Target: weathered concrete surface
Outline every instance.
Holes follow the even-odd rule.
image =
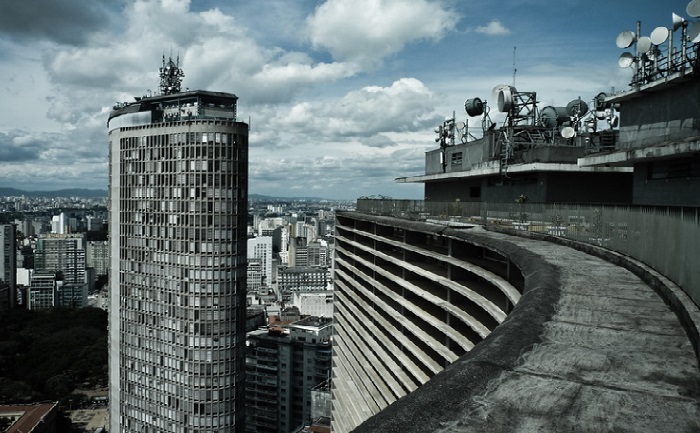
[[[354,432],[696,432],[700,431],[700,371],[692,345],[677,317],[651,287],[629,271],[602,259],[568,247],[539,240],[483,232],[472,236],[507,252],[526,272],[526,292],[511,316],[474,350],[453,364],[417,391],[395,403],[357,428]]]

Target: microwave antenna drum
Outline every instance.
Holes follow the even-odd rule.
[[[484,104],[480,98],[473,98],[465,100],[465,110],[470,117],[481,116],[484,112]]]
[[[567,113],[571,116],[576,116],[581,117],[585,115],[588,111],[588,105],[584,101],[579,98],[571,101],[567,104],[566,109]]]

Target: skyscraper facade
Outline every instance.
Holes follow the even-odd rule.
[[[243,432],[246,259],[248,125],[236,121],[237,97],[229,93],[180,90],[182,72],[177,63],[163,58],[160,95],[136,98],[136,102],[116,105],[109,118],[110,170],[110,432],[162,433]]]
[[[13,224],[4,224],[0,226],[0,310],[12,308],[16,305],[16,279],[17,265],[16,261],[17,257],[16,232],[17,227]]]
[[[35,269],[40,272],[48,273],[52,272],[62,274],[59,278],[67,284],[82,285],[86,285],[86,239],[84,234],[61,234],[49,233],[38,236],[35,254]]]

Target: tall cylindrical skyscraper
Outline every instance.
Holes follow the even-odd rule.
[[[110,308],[109,316],[110,398],[110,432],[172,433],[243,432],[244,380],[248,125],[236,120],[237,97],[233,94],[207,91],[180,91],[182,72],[177,63],[163,60],[160,95],[137,98],[135,102],[115,106],[109,117],[110,175]]]

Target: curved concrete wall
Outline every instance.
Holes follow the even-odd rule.
[[[353,213],[339,213],[336,222],[336,245],[333,389],[333,432],[349,432],[369,417],[418,388],[473,348],[502,323],[521,297],[523,277],[517,266],[501,252],[507,245],[498,246],[478,236],[471,236],[468,229],[457,230],[435,225]]]

